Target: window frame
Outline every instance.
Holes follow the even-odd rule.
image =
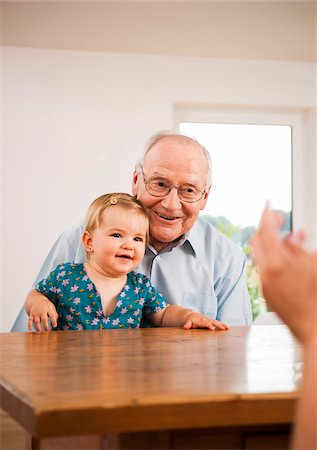
[[[308,205],[305,196],[303,181],[306,175],[303,160],[304,138],[307,110],[297,108],[257,107],[252,106],[212,105],[214,106],[176,104],[174,107],[174,122],[173,127],[175,132],[179,132],[179,126],[181,122],[185,122],[233,124],[277,125],[286,125],[291,126],[291,143],[292,147],[291,151],[292,159],[291,163],[292,171],[291,177],[292,187],[292,230],[305,229],[305,209]]]

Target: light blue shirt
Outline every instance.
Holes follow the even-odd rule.
[[[251,305],[247,289],[246,278],[246,259],[241,250],[236,244],[200,217],[198,219],[192,229],[177,242],[172,244],[158,254],[150,244],[143,260],[136,270],[150,278],[153,286],[161,292],[169,303],[176,304],[199,311],[204,314],[222,321],[232,326],[250,325],[252,321]],[[66,262],[84,263],[85,259],[85,254],[81,239],[83,229],[82,224],[73,227],[64,232],[55,243],[48,255],[35,281],[34,285],[47,276],[56,265]],[[13,326],[12,331],[27,331],[27,316],[23,306]]]

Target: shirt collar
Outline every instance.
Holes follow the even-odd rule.
[[[182,237],[183,243],[189,245],[192,251],[195,258],[197,258],[199,254],[200,244],[199,230],[198,229],[197,223],[195,223],[192,228],[191,230],[190,230]]]

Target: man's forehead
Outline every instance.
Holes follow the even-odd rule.
[[[188,158],[191,160],[195,160],[205,162],[207,163],[205,155],[203,150],[199,144],[193,140],[189,138],[183,136],[179,136],[175,137],[168,136],[162,138],[153,145],[147,152],[144,159],[144,163],[148,160],[155,160],[168,157],[171,159]]]

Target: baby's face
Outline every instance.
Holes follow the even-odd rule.
[[[144,256],[146,243],[147,229],[148,225],[146,220],[141,214],[136,211],[123,208],[118,205],[114,205],[104,210],[100,226],[92,233],[92,244],[93,250],[90,256],[94,263],[98,265],[106,275],[113,277],[121,276],[130,272],[138,266]]]

